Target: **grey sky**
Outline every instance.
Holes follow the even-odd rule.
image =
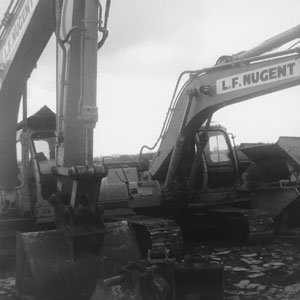
[[[160,130],[179,73],[187,69],[198,69],[213,66],[220,55],[232,54],[248,49],[281,32],[299,24],[300,0],[254,0],[250,1],[238,0],[162,0],[112,0],[109,23],[109,38],[99,53],[98,90],[99,122],[95,131],[95,155],[118,153],[137,153],[142,144],[153,144]],[[229,131],[235,133],[238,142],[275,142],[280,135],[291,136],[300,136],[299,119],[300,102],[299,95],[299,87],[228,107],[215,114],[214,120],[227,127]],[[34,112],[46,103],[55,110],[55,59],[54,42],[51,42],[30,79],[29,93],[30,103],[29,111]],[[0,16],[4,13],[9,1],[0,1]]]

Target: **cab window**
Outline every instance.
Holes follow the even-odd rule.
[[[206,149],[206,157],[209,163],[218,163],[227,162],[231,161],[229,154],[229,149],[225,138],[222,132],[211,132],[209,135],[209,140]]]

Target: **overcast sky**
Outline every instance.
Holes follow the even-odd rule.
[[[267,39],[299,24],[300,0],[226,0],[112,0],[109,22],[109,36],[103,48],[99,51],[98,86],[98,97],[99,119],[95,133],[95,156],[102,154],[138,153],[141,146],[145,144],[152,145],[159,134],[174,88],[178,76],[182,71],[213,66],[220,55],[229,55],[252,48]],[[279,136],[300,136],[300,88],[296,87],[266,96],[250,100],[244,103],[230,106],[221,110],[214,115],[214,121],[223,125],[236,136],[236,142],[275,142]],[[29,88],[29,112],[33,113],[45,104],[55,110],[55,55],[53,40],[46,49],[30,79]],[[9,1],[0,0],[0,14],[3,15]]]

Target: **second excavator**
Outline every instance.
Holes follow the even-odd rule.
[[[300,26],[297,26],[266,41],[253,49],[231,56],[222,56],[214,67],[184,72],[179,77],[159,138],[153,147],[142,146],[141,155],[144,149],[153,150],[158,146],[150,165],[145,169],[142,158],[135,167],[133,163],[129,164],[106,163],[111,169],[101,188],[100,201],[106,209],[107,215],[127,214],[126,220],[136,223],[136,214],[173,219],[178,223],[183,231],[183,238],[191,234],[196,236],[197,229],[206,228],[218,229],[227,234],[243,239],[254,240],[270,237],[273,232],[274,218],[298,199],[299,177],[292,176],[296,171],[278,175],[272,182],[273,190],[270,189],[272,178],[264,179],[259,188],[245,184],[243,175],[253,162],[257,162],[262,155],[252,154],[250,149],[240,150],[249,154],[249,160],[239,160],[240,152],[230,144],[229,136],[223,127],[211,125],[212,115],[218,110],[226,106],[295,86],[300,84],[300,71],[299,48],[291,48],[276,52],[272,51],[299,38]],[[285,139],[285,165],[294,160],[289,154],[300,151],[297,147],[292,151],[286,150],[297,146],[292,139]],[[269,166],[278,163],[270,151],[265,157],[269,157]],[[123,211],[114,210],[116,203],[123,206]],[[182,85],[181,80],[184,75],[189,77]],[[279,182],[283,180],[290,182],[283,185]],[[293,164],[299,171],[299,164]],[[263,147],[255,152],[263,151]]]

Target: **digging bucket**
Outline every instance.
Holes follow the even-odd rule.
[[[89,299],[95,288],[97,281],[101,278],[105,278],[116,275],[123,265],[140,260],[140,252],[133,233],[131,229],[126,221],[106,223],[103,242],[98,253],[88,252],[78,254],[74,253],[72,244],[63,232],[53,230],[53,231],[22,233],[17,233],[17,256],[16,293],[19,298],[24,299],[28,297],[38,300],[76,300]]]

